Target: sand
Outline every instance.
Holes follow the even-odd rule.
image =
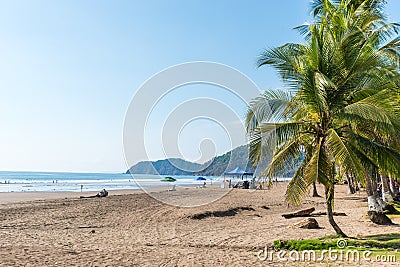
[[[281,214],[301,208],[315,207],[317,211],[325,211],[323,198],[315,198],[307,197],[301,207],[288,207],[284,202],[285,183],[279,183],[269,190],[253,190],[234,189],[217,201],[210,204],[196,207],[186,208],[167,205],[139,191],[129,192],[111,192],[108,198],[81,199],[74,193],[10,193],[0,194],[0,266],[294,266],[300,263],[283,263],[278,260],[261,262],[256,256],[257,252],[277,239],[302,239],[334,234],[325,216],[315,217],[322,229],[313,230],[296,228],[292,226],[302,218],[284,219]],[[353,236],[399,232],[399,226],[377,226],[365,218],[367,208],[365,192],[348,195],[346,186],[337,186],[335,212],[345,212],[348,216],[335,218],[337,222],[348,235]],[[179,188],[173,192],[162,191],[153,194],[165,200],[172,199],[177,203],[183,194],[187,197],[191,195],[195,198],[216,193],[220,195],[222,189],[214,187],[203,189],[196,188],[188,189]],[[195,219],[211,212],[222,217],[215,216]],[[241,207],[246,209],[228,213],[223,211]],[[343,263],[334,262],[329,266],[342,266]],[[303,266],[321,266],[307,263]]]
[[[87,196],[96,195],[97,192],[42,192],[0,192],[0,204],[7,204],[14,203],[31,201],[46,200],[67,199],[74,198],[78,198],[81,196]],[[131,194],[142,193],[142,190],[116,190],[111,192],[114,195],[124,195]],[[160,191],[161,189],[157,188],[156,190]]]

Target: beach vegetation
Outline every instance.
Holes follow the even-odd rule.
[[[330,248],[333,249],[338,248],[338,242],[345,240],[346,246],[342,249],[349,248],[347,249],[368,250],[373,250],[379,252],[388,251],[392,251],[400,248],[400,233],[392,233],[388,234],[384,234],[358,237],[347,238],[343,239],[340,235],[332,236],[327,236],[319,238],[312,239],[296,240],[275,240],[273,243],[273,248],[276,249],[295,250],[299,251],[308,250],[325,250]]]

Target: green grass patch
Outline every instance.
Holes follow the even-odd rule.
[[[388,202],[388,204],[391,204],[400,214],[400,202],[395,201],[393,202]]]
[[[388,202],[388,204],[390,204],[394,206],[399,212],[400,210],[400,202],[396,201],[392,201],[394,202]]]
[[[385,211],[385,213],[391,220],[395,219],[399,219],[400,217],[400,203],[396,201],[392,202],[388,202],[388,204],[393,206],[394,207],[394,211],[390,212],[389,211]]]
[[[389,217],[392,221],[392,219],[396,219],[400,218],[400,214],[386,214],[388,218]]]
[[[394,202],[390,202],[391,205],[392,203],[394,207],[400,211],[400,202],[396,201],[392,201]]]
[[[304,240],[274,240],[273,247],[278,250],[280,249],[301,251],[306,250],[326,250],[330,248],[337,249],[338,247],[337,245],[339,240],[346,240],[346,248],[361,250],[373,250],[382,252],[388,251],[392,251],[400,248],[400,233],[393,233],[389,234],[375,235],[353,238],[341,238],[337,235],[331,236],[326,236],[321,238]]]
[[[295,250],[299,251],[306,250],[323,250],[328,249],[334,247],[336,247],[337,242],[333,240],[329,241],[325,241],[316,239],[312,239],[308,240],[286,240],[288,241],[280,240],[275,240],[273,244],[274,248],[277,249]]]

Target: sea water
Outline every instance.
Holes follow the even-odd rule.
[[[138,174],[108,173],[78,173],[56,172],[3,172],[0,172],[0,192],[75,192],[100,191],[101,189],[112,190],[137,189],[156,187],[169,187],[171,183],[159,181],[165,176],[155,175]],[[196,186],[204,183],[204,181],[196,181],[197,176],[172,176],[177,180],[174,184],[177,186]],[[206,184],[218,183],[218,177],[207,177]]]

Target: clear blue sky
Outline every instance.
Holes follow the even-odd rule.
[[[173,65],[190,61],[214,61],[234,67],[247,75],[262,89],[282,86],[276,74],[269,68],[256,69],[255,62],[263,48],[273,47],[289,42],[302,42],[301,37],[292,28],[309,20],[309,0],[251,1],[173,1],[92,1],[12,0],[0,2],[0,170],[29,170],[121,172],[126,169],[123,153],[122,136],[124,116],[133,94],[145,80],[161,70]],[[392,20],[400,22],[400,1],[389,0],[387,12]],[[224,152],[222,147],[216,154]],[[156,159],[162,155],[153,155]]]

